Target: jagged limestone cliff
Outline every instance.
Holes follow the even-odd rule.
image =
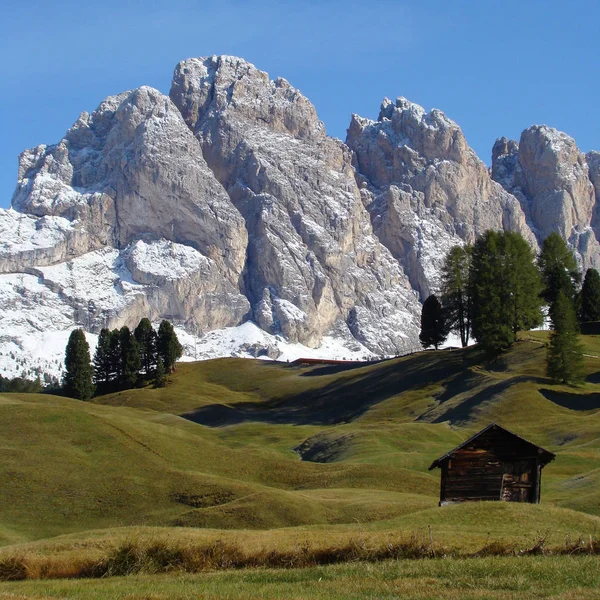
[[[353,115],[346,142],[355,153],[355,162],[363,187],[363,199],[370,212],[376,234],[406,270],[414,287],[419,291],[422,300],[437,290],[441,264],[446,253],[455,243],[472,243],[477,235],[490,228],[501,228],[519,231],[535,246],[535,240],[525,221],[525,216],[517,200],[491,179],[486,167],[468,145],[459,126],[437,109],[427,114],[423,108],[403,98],[398,98],[395,103],[385,98],[377,122]]]
[[[523,131],[519,142],[502,138],[496,141],[492,154],[492,177],[520,201],[529,224],[540,242],[553,231],[560,233],[579,255],[583,268],[598,267],[600,263],[600,247],[594,229],[597,202],[596,198],[598,166],[593,152],[586,157],[578,148],[574,140],[567,135],[552,128],[543,125],[531,127]]]
[[[541,126],[525,131],[519,144],[500,139],[494,148],[492,174],[469,147],[458,125],[437,110],[427,111],[405,99],[384,100],[377,122],[353,116],[345,143],[327,136],[311,102],[284,79],[273,80],[243,59],[223,56],[184,60],[176,66],[169,97],[147,86],[107,98],[93,114],[83,113],[58,144],[25,151],[20,158],[17,187],[9,210],[0,210],[0,371],[17,374],[27,363],[57,373],[68,331],[78,325],[95,334],[103,326],[135,325],[142,316],[173,319],[191,357],[236,353],[288,358],[304,354],[338,357],[384,356],[416,349],[420,301],[437,288],[439,267],[452,244],[471,241],[489,227],[519,230],[534,246],[551,230],[561,231],[581,254],[584,264],[597,264],[597,200],[600,164],[597,152],[582,156],[571,139]]]

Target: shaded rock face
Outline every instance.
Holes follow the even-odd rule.
[[[594,187],[595,201],[591,224],[596,238],[600,240],[600,213],[599,209],[600,203],[600,152],[596,151],[592,151],[586,154],[586,162],[588,163],[590,179]]]
[[[593,228],[596,224],[595,208],[597,201],[594,184],[598,182],[598,165],[595,153],[589,153],[588,158],[579,150],[574,140],[565,134],[544,125],[531,127],[523,131],[519,142],[502,138],[496,141],[492,154],[492,177],[519,200],[529,223],[540,243],[553,231],[560,233],[578,253],[585,268],[598,265],[600,249]]]
[[[369,210],[376,235],[403,266],[422,299],[438,290],[440,269],[447,251],[455,244],[470,243],[486,229],[501,228],[518,231],[535,245],[535,239],[526,223],[525,216],[517,200],[489,177],[487,169],[468,145],[459,127],[437,109],[427,113],[423,108],[403,98],[398,98],[395,103],[385,98],[377,122],[353,115],[345,143],[353,150],[364,203]]]
[[[167,239],[190,245],[214,260],[234,283],[239,278],[245,259],[246,234],[243,220],[202,158],[201,148],[189,131],[178,110],[167,97],[152,88],[143,87],[134,91],[107,98],[92,115],[83,113],[57,146],[41,146],[21,154],[17,188],[11,204],[15,210],[37,216],[61,216],[85,225],[87,245],[69,248],[77,254],[108,244],[124,247],[140,238]]]
[[[266,330],[310,345],[318,344],[323,334],[342,319],[357,339],[378,353],[389,353],[397,349],[408,349],[416,345],[415,333],[420,309],[399,265],[373,234],[369,216],[361,201],[349,150],[344,144],[327,136],[312,104],[285,80],[269,81],[268,76],[242,60],[230,57],[185,60],[176,67],[170,96],[203,148],[205,159],[245,220],[248,236],[245,288],[257,323]]]
[[[0,252],[0,272],[13,272],[67,261],[102,248],[131,249],[138,241],[155,242],[169,240],[194,250],[203,259],[185,272],[185,279],[176,284],[143,276],[143,269],[135,265],[135,251],[123,255],[136,280],[147,285],[147,298],[125,323],[141,315],[156,318],[168,315],[187,324],[195,332],[238,324],[249,310],[249,304],[240,290],[247,242],[247,234],[243,219],[204,161],[199,144],[168,97],[151,88],[143,88],[107,98],[92,115],[83,113],[58,145],[36,147],[20,156],[18,182],[10,211],[4,211],[0,226],[6,233],[7,242]],[[85,322],[123,324],[123,318],[106,306],[92,307]],[[172,247],[163,243],[155,261],[174,264],[179,257]]]

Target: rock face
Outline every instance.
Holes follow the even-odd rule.
[[[239,288],[245,261],[247,235],[243,220],[204,161],[201,148],[170,99],[152,88],[143,88],[107,98],[92,115],[83,113],[59,144],[50,147],[40,146],[21,155],[17,188],[9,211],[3,211],[0,221],[7,242],[0,253],[0,272],[15,272],[59,263],[76,264],[79,257],[112,247],[135,280],[149,287],[142,307],[130,314],[120,306],[115,311],[109,306],[89,305],[87,320],[96,331],[99,323],[122,324],[145,312],[154,320],[165,314],[184,322],[193,331],[237,325],[250,308]],[[175,286],[147,271],[150,260],[139,252],[141,239],[151,245],[144,248],[161,249],[159,265],[179,264],[180,254],[173,244],[178,243],[198,256],[185,270],[185,280]],[[71,291],[63,289],[62,296],[76,302]]]
[[[68,322],[96,333],[103,326],[135,325],[141,316],[172,319],[192,336],[240,325],[250,318],[271,335],[313,347],[335,337],[338,355],[388,355],[416,348],[420,305],[400,265],[375,236],[356,181],[351,152],[344,144],[327,136],[312,104],[282,78],[275,81],[248,63],[230,56],[185,61],[177,66],[170,98],[147,86],[106,99],[93,114],[83,113],[58,145],[38,147],[21,155],[17,188],[9,211],[0,211],[0,267],[3,304],[18,307],[4,318],[5,339],[1,340],[13,356],[30,351],[36,335],[58,323],[63,332]],[[40,320],[22,320],[18,310],[34,294],[40,307]],[[278,342],[268,341],[270,355]]]
[[[93,114],[83,113],[58,145],[37,147],[21,154],[17,186],[10,209],[0,212],[0,372],[17,374],[27,365],[58,374],[69,330],[80,325],[93,335],[102,327],[135,326],[141,317],[173,319],[189,356],[243,355],[294,358],[302,355],[361,358],[401,353],[418,348],[419,299],[437,290],[440,265],[452,245],[471,241],[489,227],[520,231],[534,246],[551,230],[561,231],[579,251],[586,266],[595,264],[600,254],[595,236],[600,230],[597,201],[600,196],[600,153],[581,154],[571,139],[548,128],[535,127],[523,133],[520,144],[503,139],[495,144],[491,174],[468,146],[459,127],[438,110],[428,112],[404,99],[383,102],[377,122],[352,116],[346,143],[328,137],[312,103],[284,79],[269,80],[268,75],[238,57],[213,57],[186,60],[176,66],[169,97],[148,86],[107,98]]]
[[[171,240],[190,245],[213,259],[235,284],[244,264],[246,240],[243,220],[204,161],[201,148],[188,129],[180,113],[168,98],[152,88],[144,87],[134,91],[107,98],[91,116],[84,112],[59,144],[49,147],[41,146],[20,155],[18,183],[11,205],[17,211],[41,217],[48,215],[64,217],[85,227],[86,234],[78,244],[74,241],[64,259],[70,254],[78,255],[108,244],[123,247],[141,238]]]
[[[595,219],[596,198],[594,184],[598,184],[598,172],[597,153],[589,153],[589,166],[587,157],[578,149],[574,140],[565,134],[544,125],[531,127],[523,131],[519,142],[502,138],[496,141],[492,154],[492,177],[519,200],[531,227],[540,242],[553,231],[560,233],[579,254],[584,267],[598,266],[600,249],[592,224]]]
[[[319,344],[322,336],[340,320],[346,324],[355,338],[375,352],[385,354],[414,347],[419,307],[399,265],[373,234],[369,216],[362,203],[351,162],[351,154],[344,144],[327,136],[312,104],[284,79],[269,81],[268,76],[243,60],[231,57],[186,60],[176,67],[170,96],[203,149],[205,159],[245,220],[248,236],[245,288],[256,321],[263,329],[309,345]]]
[[[377,236],[406,270],[414,287],[419,291],[422,300],[437,289],[440,267],[447,252],[453,245],[473,242],[476,236],[489,228],[503,228],[518,231],[535,245],[535,240],[525,221],[525,216],[517,200],[491,179],[485,166],[467,144],[460,128],[436,108],[427,114],[422,107],[399,97],[394,103],[385,98],[376,122],[353,115],[346,142],[355,154],[355,163],[362,183],[363,201],[369,210]]]

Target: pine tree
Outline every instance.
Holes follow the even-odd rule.
[[[437,351],[439,345],[445,341],[448,333],[444,312],[436,295],[430,295],[424,302],[421,315],[421,329],[419,338],[424,348],[427,348],[433,345]]]
[[[476,240],[473,250],[469,277],[472,302],[472,335],[488,351],[497,352],[512,345],[519,331],[528,330],[541,324],[542,320],[540,291],[541,283],[539,272],[535,265],[532,250],[522,236],[514,232],[487,231]]]
[[[157,351],[163,362],[166,373],[174,371],[176,361],[181,357],[183,350],[175,332],[172,324],[163,319],[159,326],[157,337]]]
[[[121,358],[120,335],[120,331],[117,329],[113,329],[109,335],[109,356],[108,361],[110,365],[110,380],[119,383],[122,379],[122,363]]]
[[[577,383],[583,379],[583,350],[577,336],[578,328],[573,302],[560,289],[553,306],[553,330],[551,334],[547,355],[547,375],[557,382],[566,383]]]
[[[154,387],[159,388],[164,387],[166,382],[165,379],[165,370],[163,362],[161,357],[159,356],[157,360],[157,365],[155,375]]]
[[[127,326],[123,326],[119,333],[120,360],[121,372],[120,384],[125,387],[132,387],[136,384],[140,367],[140,357],[139,346],[136,339]]]
[[[156,334],[148,318],[142,318],[135,330],[134,334],[139,346],[141,365],[147,376],[152,372],[157,361],[156,348]]]
[[[75,329],[70,335],[66,348],[65,355],[65,364],[64,387],[66,395],[75,398],[82,400],[88,400],[92,397],[94,390],[92,382],[92,368],[90,359],[89,347],[83,329]]]
[[[541,251],[538,260],[538,266],[540,270],[544,287],[542,295],[550,307],[554,303],[560,291],[568,298],[572,300],[576,293],[581,277],[575,257],[563,238],[557,232],[552,232],[543,242]]]
[[[442,270],[441,297],[449,331],[454,331],[460,335],[462,347],[467,347],[471,329],[471,299],[469,281],[469,274],[472,246],[457,246],[452,248],[446,257]]]
[[[112,371],[111,373],[112,367],[110,341],[110,330],[103,328],[100,332],[96,349],[93,361],[94,375],[94,383],[98,386],[107,387],[111,381]]]
[[[580,296],[580,318],[581,322],[594,321],[600,321],[600,275],[596,269],[589,268],[586,273]]]

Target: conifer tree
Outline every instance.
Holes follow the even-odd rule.
[[[165,386],[165,370],[162,358],[158,355],[156,370],[155,375],[154,388],[160,388]]]
[[[433,345],[437,351],[439,345],[445,341],[448,333],[444,312],[441,304],[436,295],[430,295],[424,302],[421,315],[421,328],[419,338],[424,348],[427,348]]]
[[[157,348],[158,354],[161,358],[166,372],[168,373],[174,370],[176,361],[182,356],[183,349],[174,330],[173,325],[164,319],[159,326],[157,337]]]
[[[470,284],[472,303],[472,336],[490,352],[498,352],[514,343],[518,331],[527,330],[542,324],[541,301],[541,279],[535,264],[532,250],[524,238],[517,233],[508,231],[502,232],[489,230],[476,240],[472,253],[470,273]]]
[[[125,326],[120,329],[119,336],[120,358],[121,373],[120,384],[126,387],[131,387],[136,384],[140,367],[140,357],[139,346],[134,336],[131,332],[128,327]]]
[[[441,297],[449,331],[459,333],[462,347],[467,347],[471,330],[471,299],[469,281],[469,274],[472,246],[462,246],[456,245],[450,251],[446,257],[442,270]]]
[[[110,384],[112,373],[112,367],[110,341],[110,331],[104,327],[100,332],[96,349],[93,361],[94,375],[94,383],[98,386],[102,386],[105,388]]]
[[[121,382],[122,378],[122,364],[121,357],[120,336],[120,332],[117,328],[110,331],[109,338],[109,357],[108,361],[110,365],[111,380],[117,382]]]
[[[82,400],[88,400],[92,397],[94,390],[92,382],[92,368],[90,358],[89,347],[83,329],[75,329],[70,335],[66,348],[65,355],[65,364],[64,387],[66,395],[75,398]]]
[[[586,271],[584,282],[581,290],[580,301],[580,319],[582,322],[593,321],[600,321],[600,275],[596,269],[591,268]]]
[[[573,303],[560,289],[553,306],[552,329],[547,355],[547,375],[557,382],[566,383],[577,383],[583,379],[583,349],[577,338],[578,329],[575,311]]]
[[[149,375],[153,370],[156,364],[156,333],[152,327],[151,323],[148,318],[142,318],[134,332],[135,337],[139,345],[140,358],[141,366],[144,370],[146,375]]]
[[[572,301],[576,293],[581,277],[575,257],[565,241],[558,233],[552,232],[543,242],[541,251],[538,260],[538,266],[540,270],[544,287],[542,292],[542,296],[550,306],[554,303],[560,291]]]

